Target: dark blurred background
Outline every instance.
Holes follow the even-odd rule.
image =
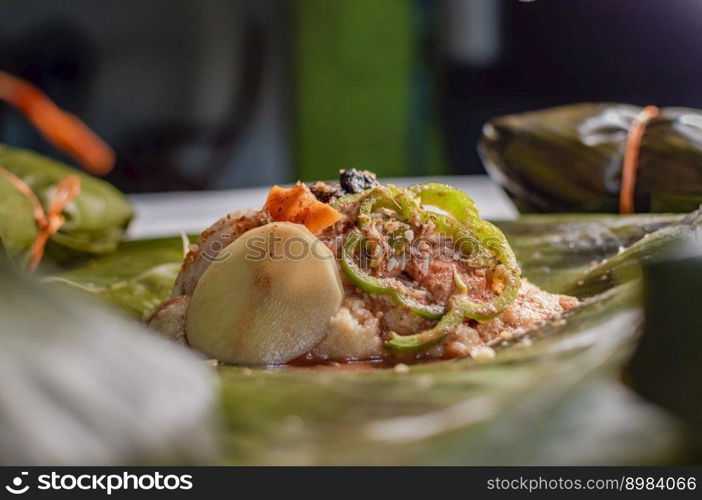
[[[618,101],[636,104],[702,106],[702,0],[639,0],[632,2],[605,0],[320,0],[117,0],[3,0],[0,4],[0,68],[36,83],[62,107],[76,113],[116,149],[119,163],[108,179],[129,192],[237,187],[333,177],[339,168],[369,168],[385,176],[482,173],[475,147],[483,122],[496,115],[579,101]],[[61,157],[13,110],[0,105],[0,141]]]

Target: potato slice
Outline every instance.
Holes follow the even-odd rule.
[[[221,251],[199,280],[193,293],[186,317],[187,340],[193,348],[225,362],[252,365],[285,363],[309,351],[325,337],[328,331],[330,319],[339,309],[343,296],[343,289],[334,254],[304,226],[286,222],[275,222],[248,231]]]

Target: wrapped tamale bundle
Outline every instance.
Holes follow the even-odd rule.
[[[0,144],[0,236],[0,242],[10,256],[24,256],[42,238],[42,232],[46,230],[46,253],[59,257],[86,254],[101,254],[113,251],[123,237],[126,228],[133,215],[133,208],[129,200],[118,190],[108,183],[72,168],[57,161],[30,151],[10,147]],[[64,204],[57,204],[58,188],[67,181],[71,181],[72,195],[63,199]],[[40,220],[42,215],[46,217],[45,221]]]
[[[479,152],[491,177],[501,184],[521,212],[689,212],[702,203],[702,111],[678,107],[659,108],[607,103],[582,103],[495,118],[484,126]]]

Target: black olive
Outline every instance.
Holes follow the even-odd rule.
[[[374,187],[378,185],[375,174],[368,171],[359,171],[355,169],[340,170],[340,184],[345,193],[350,194],[357,193]]]

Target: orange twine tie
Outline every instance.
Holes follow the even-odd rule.
[[[658,107],[654,106],[646,106],[635,118],[629,131],[628,134],[622,169],[622,177],[619,198],[619,210],[621,214],[630,214],[634,212],[634,198],[640,148],[642,138],[646,127],[651,120],[658,116],[660,111]]]
[[[62,214],[63,210],[80,194],[80,178],[76,175],[69,175],[57,184],[55,193],[48,206],[48,210],[46,213],[41,203],[29,186],[21,179],[0,165],[0,174],[6,178],[10,183],[30,201],[39,233],[30,248],[30,258],[28,264],[29,271],[33,273],[37,268],[43,256],[46,244],[51,236],[56,233],[65,222],[65,218]]]
[[[41,132],[43,136],[59,149],[66,152],[72,156],[89,172],[96,175],[104,175],[110,172],[115,162],[115,156],[113,150],[77,117],[61,109],[38,88],[32,84],[0,70],[0,100],[6,101],[18,110]]]

